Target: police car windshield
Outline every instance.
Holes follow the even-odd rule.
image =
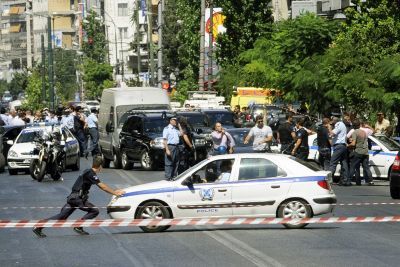
[[[44,131],[25,131],[23,132],[22,132],[16,141],[16,143],[28,143],[33,142],[35,137],[38,136],[42,135],[42,132]]]
[[[196,164],[182,173],[180,174],[176,177],[171,180],[175,181],[183,177],[195,169],[197,169],[197,167],[201,165],[204,161],[204,160]]]
[[[388,150],[393,151],[400,151],[400,145],[398,143],[391,139],[383,135],[375,135],[374,137],[385,146]]]
[[[162,133],[164,128],[169,124],[169,123],[168,119],[157,118],[157,119],[146,120],[144,123],[144,132],[149,133]]]
[[[212,126],[217,122],[219,122],[223,125],[221,126],[228,125],[233,125],[233,114],[230,112],[226,112],[220,111],[222,112],[213,112],[207,113],[208,119],[209,117],[210,125]]]

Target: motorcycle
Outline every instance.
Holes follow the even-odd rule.
[[[30,165],[30,171],[31,177],[39,182],[41,182],[46,174],[49,174],[54,181],[60,180],[61,175],[65,168],[66,153],[64,149],[65,145],[65,141],[61,141],[61,133],[56,132],[48,136],[44,135],[44,138],[40,136],[35,137],[34,141],[36,145],[36,147],[33,152],[34,155],[38,155],[38,158],[33,159]]]

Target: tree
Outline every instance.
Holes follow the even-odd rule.
[[[41,97],[42,87],[42,81],[41,72],[39,67],[34,67],[31,74],[28,78],[27,81],[27,87],[25,93],[25,97],[26,101],[24,103],[23,107],[32,110],[36,110],[44,108],[44,103],[43,105]],[[46,83],[47,85],[47,81],[46,79]]]
[[[108,44],[105,36],[104,23],[99,19],[97,14],[95,11],[91,10],[85,20],[88,22],[83,23],[83,29],[85,34],[84,38],[84,42],[82,44],[82,49],[85,55],[98,63],[102,63],[106,62],[107,58],[108,49],[105,49]]]
[[[27,87],[28,81],[28,75],[27,71],[22,71],[24,72],[14,72],[13,77],[10,83],[8,88],[11,94],[14,96],[18,95],[20,93],[25,91]]]
[[[54,54],[54,70],[56,85],[56,89],[57,95],[61,96],[62,100],[66,100],[73,99],[75,92],[79,89],[76,79],[77,62],[75,62],[77,56],[76,51],[70,50],[59,49],[55,49]]]
[[[234,1],[217,1],[216,5],[222,6],[222,11],[226,18],[224,22],[224,26],[226,30],[225,34],[220,34],[217,39],[217,44],[218,48],[217,53],[217,57],[219,64],[223,67],[234,64],[239,54],[249,49],[253,48],[255,41],[261,37],[268,37],[272,30],[272,25],[273,19],[271,10],[269,6],[270,1],[264,0],[238,0]]]
[[[112,68],[109,64],[105,63],[97,63],[92,59],[88,58],[84,60],[83,68],[84,70],[83,80],[85,83],[85,93],[87,98],[97,98],[101,96],[102,90],[106,88],[113,87],[112,74]]]

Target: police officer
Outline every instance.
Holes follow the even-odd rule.
[[[165,177],[168,181],[177,176],[178,172],[179,162],[179,149],[178,147],[180,139],[180,136],[182,136],[182,130],[180,126],[177,121],[177,117],[171,117],[169,123],[170,124],[166,126],[163,131],[163,137],[165,152]]]
[[[179,124],[181,128],[182,132],[181,137],[180,135],[179,150],[180,157],[179,161],[178,174],[182,173],[183,172],[188,169],[190,165],[189,160],[189,159],[191,155],[191,151],[193,150],[192,135],[190,128],[185,117],[180,117],[179,120]]]
[[[304,160],[307,160],[309,152],[308,139],[308,134],[307,130],[303,127],[304,123],[304,119],[302,118],[297,122],[296,126],[298,130],[296,133],[297,140],[295,144],[291,154],[297,158]]]
[[[86,159],[91,151],[92,155],[93,156],[99,154],[98,142],[99,138],[98,127],[98,119],[97,114],[98,116],[98,110],[94,107],[91,108],[91,113],[87,118],[87,125],[89,133],[90,138],[92,143],[91,147],[89,149],[89,145],[87,146],[87,150],[85,154]]]
[[[100,181],[97,175],[101,170],[103,161],[102,157],[96,156],[93,160],[92,168],[86,170],[81,174],[73,185],[71,194],[67,198],[67,202],[62,208],[60,213],[47,219],[49,220],[65,220],[77,209],[79,209],[87,212],[88,213],[81,218],[83,220],[92,219],[96,217],[99,213],[99,209],[92,204],[88,200],[89,191],[92,185],[97,185],[101,189],[106,192],[116,196],[120,196],[126,193],[122,190],[114,190],[104,183]],[[39,237],[47,237],[42,231],[43,227],[34,227],[33,232]],[[82,227],[76,227],[72,229],[78,233],[82,235],[87,235],[90,234],[84,231]]]

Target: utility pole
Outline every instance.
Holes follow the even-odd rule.
[[[49,82],[50,108],[54,110],[54,82],[53,77],[54,79],[53,72],[53,58],[52,39],[52,26],[51,28],[52,19],[49,15],[47,18],[48,26],[48,70]]]
[[[137,16],[136,17],[136,28],[137,40],[136,38],[137,44],[137,67],[138,71],[137,76],[137,83],[139,86],[140,81],[141,65],[140,45],[141,38],[140,33],[140,24],[139,18],[140,6],[139,0],[137,0],[136,3]]]
[[[45,51],[44,36],[45,35],[41,34],[41,68],[42,88],[42,103],[44,104],[46,101],[46,86],[45,81],[46,83],[45,74]]]
[[[159,0],[158,5],[158,51],[157,55],[158,59],[158,73],[157,78],[158,76],[158,87],[162,89],[163,69],[163,60],[162,62],[163,52],[162,50],[163,44],[162,45],[163,40],[162,36],[163,18],[164,2],[163,0]]]
[[[201,35],[200,42],[200,53],[199,72],[199,79],[198,81],[199,91],[204,91],[204,71],[205,51],[205,0],[201,0],[201,12],[200,31],[200,37]]]
[[[151,76],[150,83],[151,86],[154,86],[155,82],[154,77],[155,79],[154,62],[153,44],[152,35],[152,14],[151,12],[152,2],[151,0],[147,0],[147,8],[148,36],[149,49],[150,59],[150,72]]]
[[[120,33],[120,37],[121,53],[121,71],[122,81],[124,81],[124,56],[123,51],[122,36],[122,30]]]
[[[29,14],[30,15],[26,15],[26,19],[27,37],[27,65],[28,69],[32,68],[32,56],[31,31],[31,15]],[[26,10],[31,11],[31,2],[27,1],[26,4]]]
[[[213,70],[213,61],[212,63],[213,57],[213,0],[209,0],[210,17],[209,32],[209,37],[208,64],[208,90],[211,91],[212,91]]]

